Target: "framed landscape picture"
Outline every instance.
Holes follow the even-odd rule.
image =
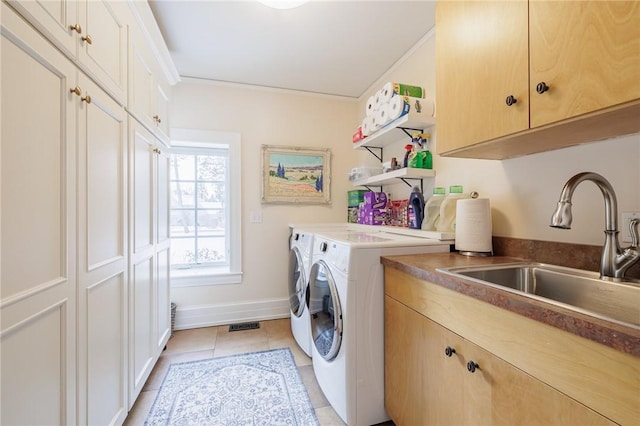
[[[262,145],[262,164],[263,180],[262,203],[294,203],[325,204],[330,203],[330,149],[325,149]]]

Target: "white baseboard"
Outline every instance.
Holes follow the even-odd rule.
[[[241,303],[190,306],[182,307],[179,304],[176,308],[175,330],[179,330],[212,326],[225,325],[242,322],[258,321],[290,317],[289,301],[286,297],[282,299],[271,299]]]

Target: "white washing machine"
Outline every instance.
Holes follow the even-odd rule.
[[[347,231],[359,225],[344,223],[319,223],[317,224],[302,224],[290,225],[291,232],[289,242],[288,283],[291,325],[292,333],[298,345],[308,356],[312,356],[311,346],[312,344],[310,322],[308,307],[309,294],[308,281],[312,258],[313,232],[323,231]]]
[[[452,242],[379,232],[373,233],[346,231],[320,231],[314,235],[312,262],[309,279],[309,305],[312,339],[312,363],[317,380],[325,396],[336,412],[347,425],[371,425],[390,420],[384,408],[384,276],[380,256],[391,255],[449,252]]]

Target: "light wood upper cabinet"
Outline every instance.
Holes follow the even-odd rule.
[[[640,131],[640,3],[632,1],[602,2],[598,1],[566,2],[547,1],[517,2],[468,1],[464,2],[439,2],[437,6],[436,83],[438,109],[437,150],[441,155],[463,157],[500,159],[539,152]]]
[[[526,2],[448,2],[438,2],[437,8],[436,61],[437,90],[437,148],[439,153],[448,152],[477,142],[528,129],[529,125],[528,76],[528,8]],[[506,103],[507,96],[514,96],[517,102],[510,107]]]
[[[596,1],[562,2],[534,1],[529,4],[531,95],[531,127],[535,127],[631,101],[640,99],[640,3],[633,1],[622,2]],[[536,86],[543,81],[550,87],[547,92],[540,94],[536,92]]]

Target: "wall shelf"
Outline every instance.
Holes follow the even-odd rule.
[[[353,145],[354,149],[366,148],[370,147],[375,148],[381,148],[390,144],[398,141],[406,136],[411,137],[413,132],[422,132],[426,129],[435,126],[435,117],[428,117],[415,113],[411,112],[402,116],[371,135]]]
[[[383,185],[397,183],[398,180],[402,180],[410,186],[412,186],[404,180],[410,179],[421,180],[425,178],[435,177],[435,171],[431,169],[410,168],[408,167],[377,175],[352,181],[354,186],[381,186]]]

